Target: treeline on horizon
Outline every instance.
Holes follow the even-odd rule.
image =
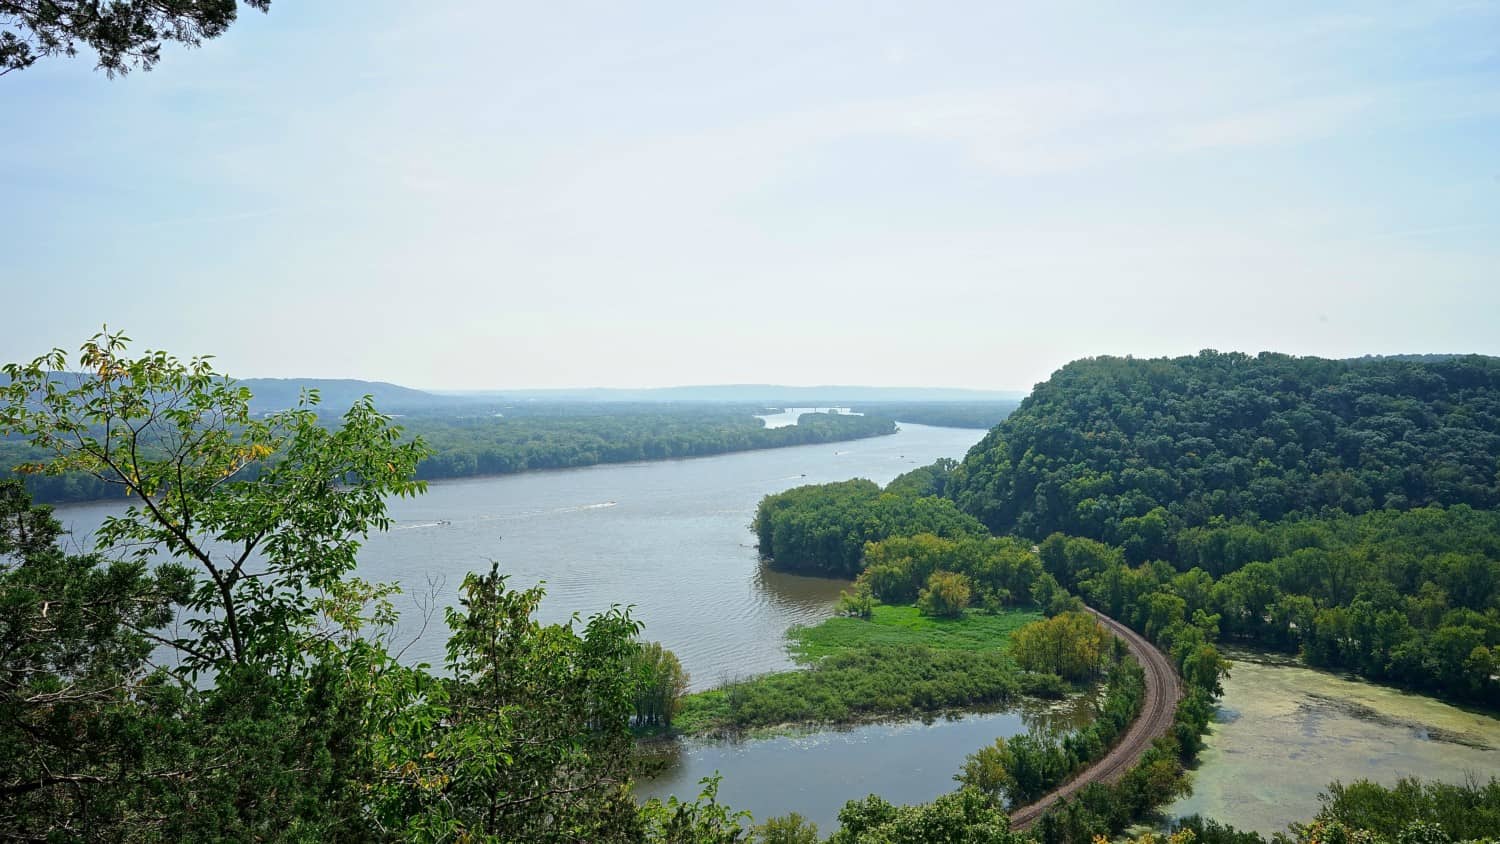
[[[769,429],[762,420],[748,414],[707,410],[565,417],[519,417],[500,420],[466,419],[457,420],[417,419],[405,421],[408,432],[421,437],[436,452],[417,467],[418,479],[440,479],[637,461],[687,458],[749,450],[849,440],[891,434],[897,429],[894,421],[887,417],[829,413],[803,413],[796,424]]]
[[[753,408],[610,408],[598,406],[564,408],[549,406],[545,415],[534,415],[539,407],[515,416],[481,416],[415,415],[399,419],[405,437],[422,439],[431,451],[417,466],[416,477],[421,480],[448,479],[627,462],[696,457],[751,450],[852,440],[895,433],[897,424],[889,417],[824,413],[802,413],[798,424],[770,429],[752,414]],[[122,488],[79,471],[54,475],[30,474],[25,477],[27,489],[38,502],[61,503],[124,497]],[[0,440],[0,477],[9,476],[18,466],[42,459],[44,451],[20,439]]]

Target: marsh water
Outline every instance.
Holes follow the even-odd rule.
[[[419,600],[441,607],[452,604],[464,574],[498,561],[514,588],[547,582],[542,618],[552,623],[601,611],[615,603],[634,605],[634,615],[645,623],[644,635],[678,653],[696,688],[791,666],[782,635],[791,625],[816,623],[828,617],[844,582],[772,572],[761,563],[749,525],[761,497],[799,485],[866,477],[880,484],[940,457],[961,457],[985,432],[904,424],[897,434],[854,441],[754,451],[687,460],[624,464],[432,483],[425,495],[390,502],[393,530],[372,536],[360,553],[359,576],[370,581],[402,583],[403,643],[422,631]],[[105,516],[121,510],[119,502],[58,507],[57,516],[83,545]],[[441,664],[445,637],[440,613],[407,651],[407,658]]]
[[[1198,813],[1235,826],[1268,834],[1285,829],[1288,821],[1310,819],[1320,808],[1318,796],[1332,780],[1368,779],[1389,785],[1405,775],[1458,783],[1471,773],[1482,778],[1500,775],[1500,720],[1424,697],[1297,665],[1285,659],[1247,652],[1229,652],[1234,661],[1212,730],[1192,781],[1193,792],[1170,807],[1167,814],[1178,817]]]
[[[1086,724],[1093,716],[1092,701],[1079,694],[1062,703],[1044,704],[1029,700],[1005,711],[930,719],[871,724],[741,741],[717,740],[687,740],[676,744],[672,766],[655,778],[638,782],[635,791],[640,798],[676,796],[687,801],[697,796],[702,778],[723,774],[717,797],[728,806],[751,811],[757,820],[796,811],[826,834],[837,829],[837,812],[847,801],[875,794],[897,803],[925,802],[956,788],[953,778],[969,754],[1001,737],[1008,737],[1036,727],[1066,730]]]

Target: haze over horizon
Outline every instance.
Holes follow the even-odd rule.
[[[768,4],[751,7],[514,7],[443,0],[421,6],[273,3],[268,16],[245,9],[231,31],[195,50],[170,48],[158,69],[109,81],[88,56],[52,60],[0,79],[6,117],[0,185],[0,294],[31,305],[0,332],[0,362],[28,359],[56,345],[71,349],[105,323],[182,357],[212,353],[236,377],[342,377],[448,390],[744,384],[910,384],[1025,391],[1071,359],[1100,354],[1181,355],[1207,348],[1345,357],[1424,352],[1500,353],[1500,157],[1500,3],[1265,5],[1228,10],[1183,3],[1110,9],[1087,6]]]

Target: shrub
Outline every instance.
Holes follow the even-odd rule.
[[[926,587],[919,595],[917,604],[920,611],[925,615],[947,618],[960,617],[970,601],[971,589],[968,578],[963,575],[950,572],[937,571],[930,576]]]

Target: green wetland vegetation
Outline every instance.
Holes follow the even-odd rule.
[[[976,651],[1007,648],[1010,636],[1019,628],[1042,618],[1040,613],[1028,608],[1016,608],[996,613],[968,612],[958,619],[941,618],[924,615],[914,606],[877,605],[870,619],[836,617],[815,626],[792,628],[787,635],[791,652],[800,658],[809,661],[846,650],[876,646],[920,645],[934,649]]]
[[[941,650],[915,646],[872,646],[829,655],[805,670],[773,674],[686,697],[675,723],[679,729],[698,734],[765,727],[804,727],[937,712],[955,707],[992,706],[1010,702],[1025,686],[1013,664],[1000,652],[981,653]]]
[[[1500,565],[1494,545],[1500,435],[1500,368],[1489,358],[1336,361],[1211,353],[1171,360],[1093,359],[1070,363],[962,459],[915,469],[884,487],[856,480],[768,495],[755,516],[755,533],[771,567],[852,578],[834,620],[790,633],[804,667],[689,695],[680,663],[622,606],[557,625],[535,620],[544,592],[490,568],[464,577],[457,602],[441,614],[447,641],[437,665],[406,662],[393,638],[396,589],[355,577],[363,537],[390,526],[387,500],[424,491],[418,468],[434,451],[361,400],[335,421],[307,408],[252,414],[247,391],[216,378],[207,362],[129,353],[123,337],[100,334],[73,365],[59,353],[6,371],[0,429],[41,462],[39,478],[81,477],[123,488],[135,503],[97,531],[105,555],[66,551],[58,526],[17,481],[0,487],[0,833],[23,840],[810,841],[820,837],[798,816],[746,818],[717,800],[713,779],[697,799],[633,800],[637,731],[738,731],[934,712],[1102,684],[1092,720],[1061,731],[1040,728],[975,747],[946,796],[904,807],[874,795],[845,804],[828,840],[842,842],[1091,842],[1155,820],[1187,792],[1233,667],[1218,649],[1224,640],[1276,647],[1301,660],[1461,701],[1493,701],[1500,634]],[[1500,785],[1481,777],[1470,783],[1325,783],[1326,800],[1283,835],[1298,842],[1447,842],[1500,836]],[[1141,707],[1141,668],[1084,612],[1086,604],[1136,629],[1164,653],[1185,687],[1161,734],[1120,760],[1119,776],[1087,780],[1019,830],[1008,813],[1108,756]],[[1264,840],[1208,817],[1175,820],[1173,842]],[[66,389],[48,389],[52,372],[94,372]]]
[[[1021,694],[1060,697],[1068,688],[1057,675],[1021,671],[1008,654],[1008,639],[1015,630],[1041,616],[1021,609],[992,616],[973,612],[951,620],[923,617],[914,607],[878,606],[872,619],[834,618],[815,626],[790,630],[790,647],[806,669],[765,675],[685,696],[672,726],[685,734],[729,733],[759,728],[802,727],[925,714],[963,707],[990,707],[1008,703]]]

